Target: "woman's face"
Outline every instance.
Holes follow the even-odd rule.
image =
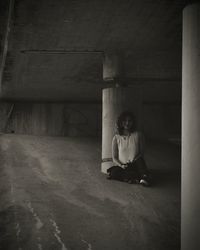
[[[133,124],[133,121],[131,117],[128,116],[126,117],[125,118],[122,122],[122,127],[127,130],[130,130]]]

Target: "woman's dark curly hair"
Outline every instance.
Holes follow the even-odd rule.
[[[132,121],[132,125],[130,129],[130,132],[134,132],[135,130],[135,116],[129,111],[125,111],[123,112],[119,115],[119,116],[117,120],[116,126],[118,134],[121,135],[123,134],[123,126],[122,124],[124,120],[128,117],[130,117]]]

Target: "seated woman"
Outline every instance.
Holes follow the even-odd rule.
[[[108,171],[108,179],[113,179],[121,181],[125,181],[129,183],[139,183],[145,186],[149,186],[149,172],[143,158],[144,148],[144,142],[143,137],[141,133],[135,130],[135,120],[133,114],[127,111],[122,113],[119,117],[117,121],[117,134],[113,137],[112,144],[112,155],[113,161],[116,166],[111,167]]]

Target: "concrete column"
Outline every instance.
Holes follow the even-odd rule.
[[[139,86],[135,86],[128,88],[124,86],[124,81],[122,85],[122,80],[125,80],[124,75],[122,54],[111,52],[113,53],[108,53],[104,56],[103,67],[103,79],[108,82],[112,82],[115,87],[111,88],[107,88],[103,90],[102,116],[102,162],[101,169],[103,173],[107,173],[107,169],[113,165],[112,158],[112,150],[111,152],[112,139],[116,131],[116,122],[117,118],[122,111],[128,110],[133,112],[139,125],[141,120],[140,116],[141,112],[140,111],[142,106],[141,89]]]
[[[200,4],[198,3],[186,6],[183,12],[183,54],[182,77],[182,200],[181,223],[181,250],[195,250],[200,249],[200,214],[199,216],[200,210]]]
[[[123,73],[122,60],[119,54],[115,53],[104,54],[103,67],[103,80],[106,81],[115,81],[120,77],[122,77]],[[116,82],[113,83],[116,84]]]

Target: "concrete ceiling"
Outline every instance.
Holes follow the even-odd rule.
[[[1,43],[1,57],[3,73],[1,93],[2,99],[66,101],[96,101],[101,99],[101,89],[107,85],[102,78],[102,61],[104,53],[111,52],[120,54],[125,69],[124,76],[129,85],[139,83],[149,87],[153,84],[176,85],[180,88],[181,78],[182,22],[182,11],[187,1],[175,0],[68,0],[9,0],[2,0],[1,5],[1,23],[0,27]]]

